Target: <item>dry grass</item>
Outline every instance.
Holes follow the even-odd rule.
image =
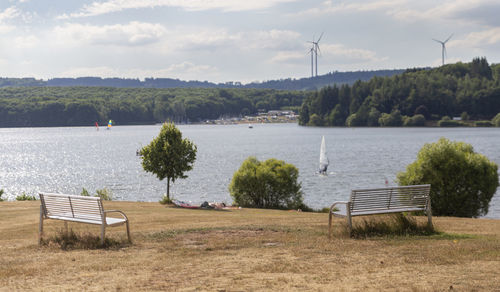
[[[107,236],[117,244],[113,248],[99,249],[75,248],[64,250],[58,244],[37,245],[38,212],[39,202],[1,202],[0,207],[0,291],[27,290],[56,291],[125,291],[206,290],[215,291],[308,290],[329,291],[334,290],[443,291],[451,289],[461,291],[500,291],[500,221],[483,219],[433,218],[436,228],[444,233],[430,236],[394,236],[351,239],[341,232],[343,224],[341,219],[335,220],[336,238],[328,241],[327,234],[328,214],[247,209],[224,211],[189,210],[165,207],[157,203],[105,202],[105,208],[122,210],[130,217],[133,245],[125,244],[126,235],[124,226],[107,229]],[[74,233],[99,235],[99,227],[80,224],[69,224]],[[62,222],[47,220],[45,226],[46,239],[54,238],[63,226]],[[364,221],[355,217],[355,223]],[[424,223],[426,218],[416,218]]]

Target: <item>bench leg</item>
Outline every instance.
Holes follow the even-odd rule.
[[[42,206],[40,206],[40,210],[39,227],[39,233],[38,244],[40,245],[42,241],[43,233],[43,210]]]
[[[103,223],[101,226],[101,245],[104,245],[105,233],[105,226]]]
[[[127,235],[129,243],[133,242],[131,240],[131,238],[129,228],[129,223],[127,219],[126,223],[126,227]]]
[[[352,219],[350,215],[351,214],[348,214],[347,219],[348,229],[349,235],[351,238],[352,234]]]
[[[350,238],[352,235],[352,226],[351,209],[351,202],[348,202],[347,207],[346,213],[347,217],[348,229]]]
[[[331,212],[329,212],[329,218],[328,231],[328,235],[331,240],[332,234],[332,217],[333,217]]]
[[[430,197],[427,205],[427,209],[426,211],[428,219],[428,227],[431,228],[433,227],[432,220],[432,215],[431,206]]]

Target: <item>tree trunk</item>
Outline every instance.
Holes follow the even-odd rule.
[[[167,199],[170,200],[170,177],[168,177],[167,180]]]

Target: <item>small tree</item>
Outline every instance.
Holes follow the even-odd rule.
[[[192,169],[196,158],[197,146],[187,139],[182,139],[182,134],[173,123],[164,123],[158,136],[152,140],[150,144],[144,147],[140,151],[140,155],[142,159],[142,165],[144,170],[155,174],[161,180],[167,178],[167,199],[170,200],[170,181],[174,182],[178,178],[184,178],[188,177],[184,173]]]
[[[2,196],[4,192],[4,190],[2,189],[0,189],[0,202],[4,201],[4,198],[3,200]]]
[[[399,185],[431,184],[431,205],[433,215],[465,217],[476,217],[487,214],[490,200],[494,195],[499,184],[497,171],[498,167],[495,163],[490,161],[483,155],[475,153],[471,145],[461,142],[453,142],[442,137],[437,143],[427,144],[419,151],[416,161],[407,166],[406,171],[398,174]]]
[[[276,209],[298,209],[296,208],[308,209],[303,202],[301,188],[301,184],[297,182],[298,178],[298,170],[295,166],[276,159],[271,159],[261,162],[254,157],[248,157],[242,164],[238,171],[235,172],[229,187],[230,194],[233,198],[235,203],[243,207],[269,208]]]

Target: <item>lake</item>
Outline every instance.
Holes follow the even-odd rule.
[[[333,201],[349,199],[350,189],[384,187],[386,178],[394,186],[397,172],[404,171],[407,165],[415,160],[418,152],[425,143],[435,142],[441,137],[472,144],[475,150],[500,165],[500,129],[496,128],[321,128],[301,127],[295,124],[255,124],[251,130],[247,125],[178,125],[184,136],[192,140],[198,147],[197,159],[187,179],[176,181],[171,188],[171,194],[177,199],[199,203],[206,201],[233,202],[227,189],[233,174],[247,157],[254,156],[261,160],[273,157],[294,164],[299,169],[305,204],[315,208],[328,207]],[[160,181],[153,175],[142,170],[140,157],[136,156],[136,150],[148,144],[159,132],[161,125],[147,126],[115,126],[109,131],[102,128],[99,132],[93,127],[30,128],[0,128],[0,189],[4,189],[7,197],[11,200],[24,192],[33,195],[41,191],[80,194],[83,187],[94,193],[96,189],[109,188],[115,200],[146,201],[158,201],[166,191],[166,181]],[[321,135],[325,136],[330,163],[328,176],[315,175],[318,166]],[[500,218],[500,199],[497,193],[492,200],[487,218]]]

